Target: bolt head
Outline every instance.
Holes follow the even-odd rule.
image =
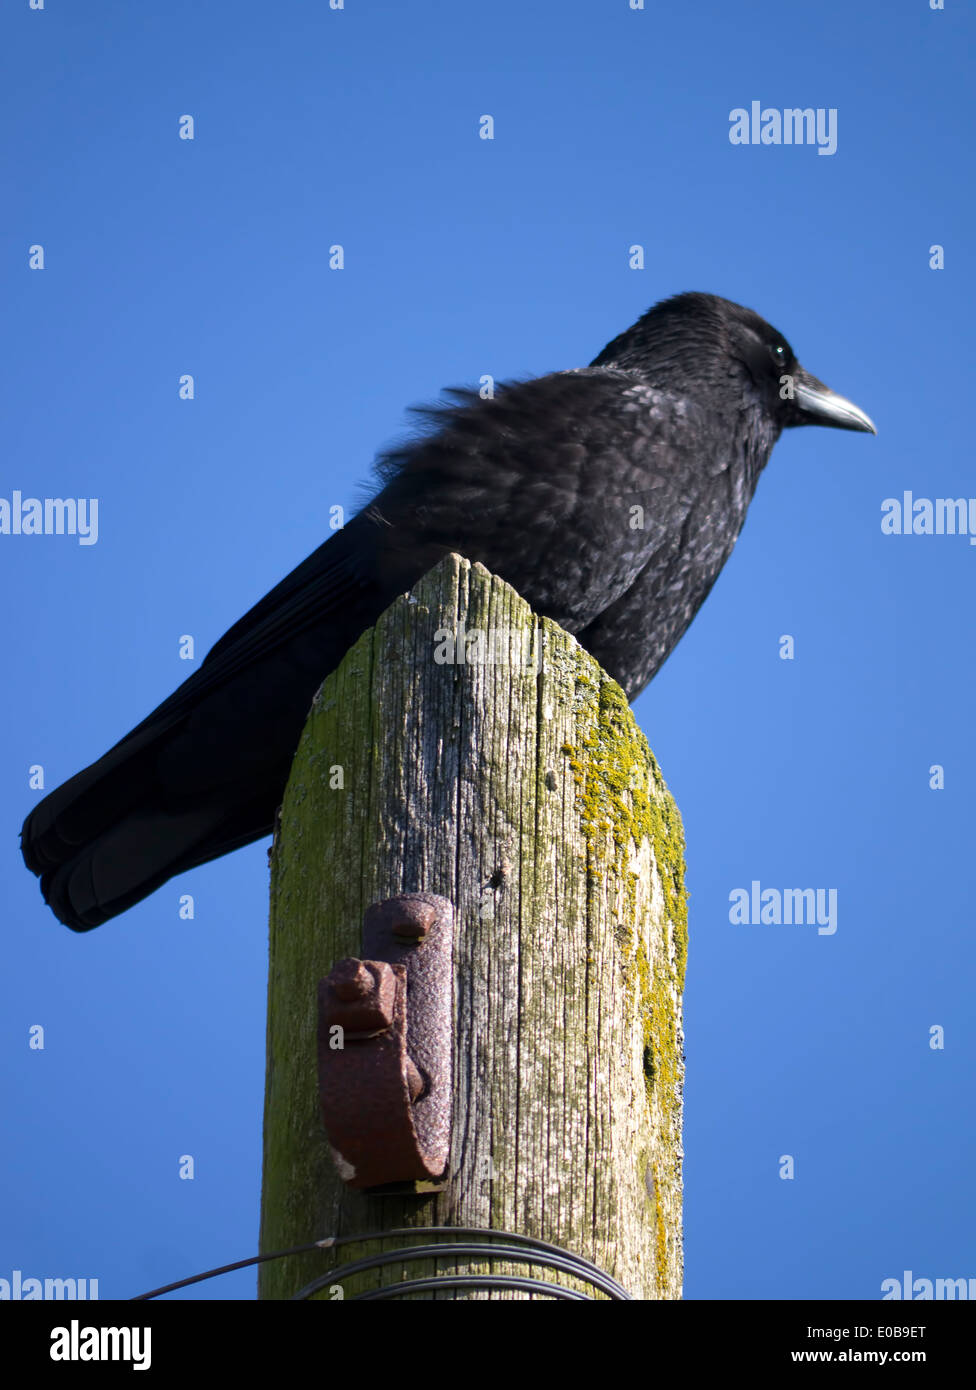
[[[329,976],[329,982],[334,993],[341,1001],[352,1002],[365,998],[375,990],[375,979],[362,961],[354,958],[348,958],[336,964]]]
[[[398,901],[391,925],[394,936],[404,941],[422,942],[426,938],[436,919],[436,909],[429,904],[407,899]]]

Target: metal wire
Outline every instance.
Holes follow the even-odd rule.
[[[386,1251],[337,1267],[317,1278],[292,1295],[290,1301],[305,1300],[321,1289],[367,1269],[424,1259],[480,1258],[484,1260],[506,1260],[551,1268],[591,1284],[613,1300],[629,1299],[629,1295],[613,1278],[582,1258],[562,1250],[542,1249],[543,1243],[524,1237],[522,1246],[481,1243],[444,1243],[436,1242]],[[526,1276],[517,1276],[525,1283],[541,1286],[542,1281]],[[435,1287],[443,1279],[455,1276],[430,1276]],[[433,1231],[450,1231],[455,1228],[427,1228]],[[397,1284],[388,1287],[395,1290],[404,1286]],[[489,1234],[477,1228],[479,1234]]]
[[[129,1301],[145,1301],[196,1283],[242,1268],[302,1253],[306,1253],[319,1248],[324,1249],[342,1243],[342,1238],[329,1237],[274,1252],[262,1254],[224,1265],[154,1289],[138,1296],[133,1296]]]
[[[421,1235],[479,1237],[477,1244],[432,1241],[422,1246],[402,1247],[334,1268],[291,1296],[290,1302],[307,1299],[316,1291],[364,1269],[426,1258],[471,1258],[519,1260],[556,1269],[593,1286],[615,1301],[634,1301],[626,1289],[594,1263],[555,1244],[499,1228],[417,1226],[328,1237],[223,1265],[136,1296],[131,1301],[144,1301],[238,1269],[304,1253],[375,1240]],[[398,1298],[406,1293],[453,1287],[486,1288],[509,1288],[572,1300],[593,1301],[589,1295],[525,1276],[496,1276],[436,1275],[421,1279],[400,1282],[352,1296],[350,1301]],[[523,1250],[504,1244],[491,1244],[486,1237],[517,1243]]]
[[[410,1293],[447,1288],[512,1289],[549,1296],[559,1300],[580,1301],[592,1301],[587,1295],[564,1286],[551,1284],[536,1279],[513,1276],[439,1276],[403,1282],[354,1295],[348,1301],[386,1300],[398,1298]]]

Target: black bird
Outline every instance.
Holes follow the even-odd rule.
[[[28,817],[22,830],[22,851],[56,917],[75,930],[87,930],[132,906],[172,876],[269,834],[314,692],[360,634],[444,555],[455,550],[505,578],[534,608],[572,632],[633,699],[651,679],[691,622],[733,548],[761,472],[782,429],[808,423],[875,432],[868,416],[801,368],[787,340],[754,312],[711,294],[687,293],[663,301],[606,346],[589,367],[502,386],[490,400],[472,391],[450,391],[453,403],[425,410],[427,433],[384,454],[377,465],[382,488],[365,508],[284,579],[217,643],[195,674],[107,754],[45,798]]]

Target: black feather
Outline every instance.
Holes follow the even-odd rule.
[[[421,432],[383,452],[375,465],[380,489],[355,518],[320,547],[227,632],[194,675],[105,756],[52,793],[28,816],[22,831],[22,852],[58,919],[79,931],[91,928],[131,906],[173,875],[269,833],[314,691],[363,631],[444,555],[455,550],[505,578],[534,608],[575,634],[633,700],[682,636],[732,550],[760,475],[782,428],[809,422],[870,429],[869,420],[800,369],[786,340],[750,310],[713,296],[688,293],[659,304],[602,351],[590,367],[502,385],[489,400],[468,389],[448,392],[450,401],[418,410]],[[805,406],[783,386],[802,382]]]

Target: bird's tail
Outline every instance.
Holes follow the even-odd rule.
[[[27,866],[40,877],[43,896],[59,921],[77,931],[87,931],[129,908],[174,875],[250,842],[268,832],[266,797],[260,807],[240,802],[229,817],[226,797],[181,807],[169,805],[157,778],[153,742],[134,735],[108,752],[104,757],[52,792],[25,820],[21,834],[22,853]]]

